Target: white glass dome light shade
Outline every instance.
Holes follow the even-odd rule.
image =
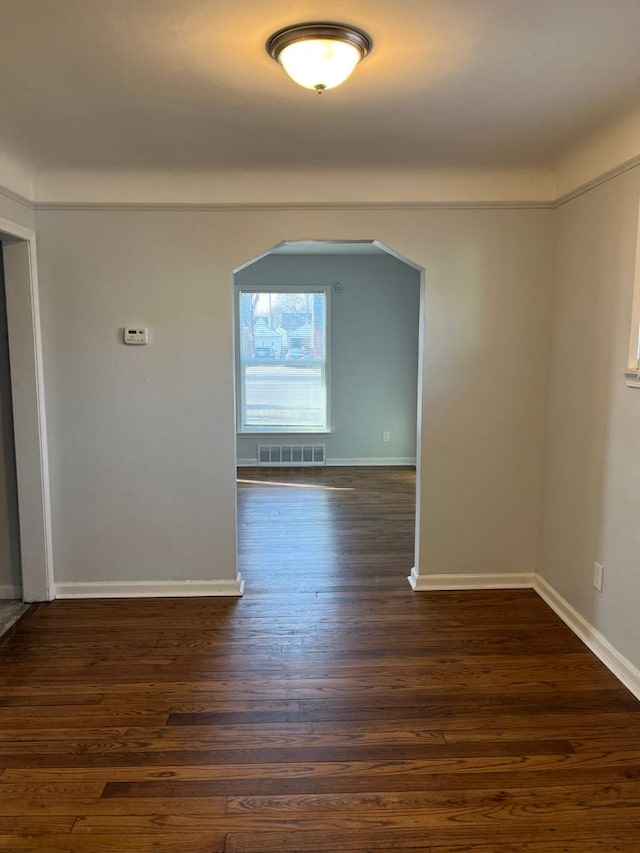
[[[290,44],[281,51],[278,60],[290,77],[302,87],[321,91],[333,88],[344,82],[352,73],[361,58],[361,50],[349,43],[327,39],[306,39]]]
[[[302,87],[316,91],[320,94],[326,89],[334,88],[347,79],[353,71],[358,62],[370,52],[372,45],[369,35],[358,29],[347,25],[324,22],[317,22],[294,25],[280,30],[271,36],[266,45],[267,51],[272,58],[281,64],[289,76]]]

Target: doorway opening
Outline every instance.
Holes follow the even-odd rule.
[[[326,592],[345,588],[402,584],[415,564],[419,470],[422,340],[422,269],[375,241],[297,241],[284,243],[234,272],[236,369],[237,563],[249,590],[268,592],[280,589]]]

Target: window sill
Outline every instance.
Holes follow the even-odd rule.
[[[283,436],[322,436],[331,434],[331,429],[310,429],[306,430],[298,427],[289,429],[281,428],[282,429],[252,427],[247,429],[241,430],[236,432],[237,438],[256,436],[255,435],[276,437]]]
[[[640,389],[640,369],[636,368],[630,368],[630,367],[624,370],[625,380],[627,387],[632,388]]]

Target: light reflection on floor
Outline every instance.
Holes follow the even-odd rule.
[[[341,505],[356,489],[317,483],[256,479],[239,477],[238,526],[239,568],[249,585],[261,577],[271,589],[285,584],[290,587],[295,577],[298,584],[302,577],[319,574],[327,580],[343,570],[344,558],[344,543]]]
[[[341,487],[327,486],[316,484],[309,484],[271,481],[260,480],[242,479],[238,478],[236,482],[244,484],[249,484],[275,486],[295,488],[314,489],[329,491],[354,491],[353,487]]]

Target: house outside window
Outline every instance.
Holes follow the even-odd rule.
[[[267,288],[240,288],[236,294],[236,311],[238,431],[244,433],[320,433],[329,431],[328,345],[329,341],[329,288],[271,287]]]

